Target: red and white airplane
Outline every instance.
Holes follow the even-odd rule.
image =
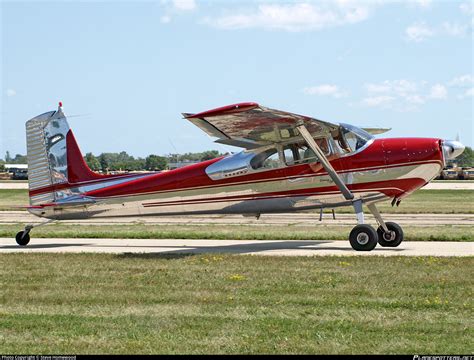
[[[241,152],[166,172],[142,174],[105,175],[92,172],[85,162],[60,104],[58,110],[44,113],[26,122],[30,206],[28,212],[52,220],[119,217],[200,214],[237,214],[258,216],[265,213],[278,213],[345,206],[353,206],[358,222],[349,235],[351,246],[357,251],[371,251],[378,244],[385,247],[396,247],[403,241],[403,231],[397,223],[384,222],[375,204],[381,201],[390,200],[398,205],[402,199],[425,185],[440,173],[448,159],[452,159],[463,153],[464,147],[461,143],[433,138],[394,138],[376,139],[372,136],[390,129],[362,129],[346,124],[332,123],[309,117],[264,107],[256,103],[248,102],[223,107],[195,114],[184,113],[184,117],[211,136],[219,138],[215,142],[244,148]],[[29,233],[34,226],[28,225],[15,236],[19,245],[27,245],[30,239]],[[364,222],[363,203],[367,206],[379,225],[378,230]]]

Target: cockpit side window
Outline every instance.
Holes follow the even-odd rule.
[[[302,142],[289,145],[284,149],[285,158],[285,162],[288,166],[305,163],[311,163],[319,161],[312,149],[307,146],[305,142]],[[315,141],[325,155],[330,155],[331,153],[330,147],[327,138],[316,138]]]
[[[253,157],[250,163],[251,167],[255,170],[266,169],[272,169],[280,167],[279,155],[276,149],[272,148],[262,152]]]
[[[348,124],[341,124],[338,132],[334,137],[335,142],[340,149],[342,153],[349,153],[354,152],[358,150],[364,146],[367,142],[373,138],[371,135],[363,130]]]
[[[314,163],[319,161],[312,149],[308,147],[304,141],[299,140],[298,142],[286,145],[282,148],[280,152],[275,148],[268,149],[256,154],[250,161],[250,165],[253,170],[273,169],[287,166],[291,166],[301,164]],[[320,137],[322,138],[315,138],[315,141],[325,155],[329,157],[332,153],[331,148],[328,138]]]
[[[299,153],[297,148],[292,144],[292,145],[285,147],[283,150],[284,155],[285,163],[287,166],[291,166],[298,162],[299,158]]]

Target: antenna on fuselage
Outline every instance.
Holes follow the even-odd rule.
[[[171,145],[175,151],[176,158],[175,162],[176,160],[176,167],[178,167],[179,157],[180,154],[178,153],[177,149],[174,144],[168,136],[168,140]]]

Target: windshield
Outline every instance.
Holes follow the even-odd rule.
[[[373,136],[367,132],[361,129],[351,125],[347,124],[340,124],[340,132],[335,140],[336,140],[340,148],[346,153],[353,152],[363,147],[369,140],[373,139]]]

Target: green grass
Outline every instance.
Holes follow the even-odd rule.
[[[22,210],[15,207],[29,205],[28,190],[22,189],[0,189],[0,211],[11,210]]]
[[[474,258],[358,257],[328,257],[300,258],[217,255],[177,255],[129,254],[121,255],[99,254],[0,254],[0,353],[22,354],[67,353],[176,353],[180,354],[235,353],[381,354],[427,354],[473,353],[473,300]]]
[[[474,180],[470,179],[468,180],[437,180],[431,181],[434,183],[474,183]]]
[[[419,190],[402,201],[400,207],[392,207],[389,201],[378,204],[380,211],[384,213],[474,213],[474,191],[470,190]],[[23,206],[29,203],[27,190],[0,190],[0,210],[20,210],[14,206]],[[336,210],[340,213],[348,213],[353,212],[352,208],[346,207]]]
[[[144,225],[140,224],[130,225],[67,225],[59,223],[33,229],[32,237],[43,238],[128,238],[151,239],[225,239],[248,240],[346,240],[353,226],[329,226],[325,225],[311,226],[291,226],[233,225]],[[474,241],[474,226],[445,225],[447,226],[408,226],[403,228],[406,241]],[[0,229],[0,237],[7,237],[14,238],[15,234],[23,228],[23,224],[16,225],[3,225]]]
[[[474,213],[474,190],[419,190],[408,197],[403,199],[399,207],[391,207],[390,201],[377,204],[380,211],[384,213],[461,213],[470,214]]]

